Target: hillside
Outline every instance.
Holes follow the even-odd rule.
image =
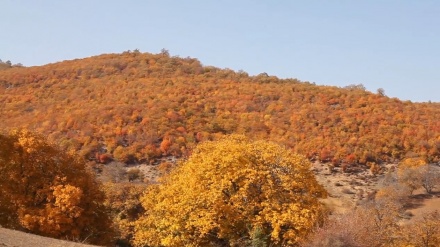
[[[356,164],[372,166],[409,157],[420,156],[428,162],[439,162],[440,155],[440,103],[414,103],[387,97],[382,92],[374,93],[368,92],[360,85],[354,85],[343,88],[316,85],[294,79],[280,79],[263,73],[257,76],[250,76],[246,73],[202,65],[197,59],[172,57],[165,50],[158,54],[141,53],[137,51],[118,54],[108,54],[34,67],[16,67],[0,70],[0,129],[5,130],[17,127],[28,128],[42,133],[68,150],[79,152],[83,157],[103,163],[113,159],[128,163],[151,162],[163,156],[186,156],[201,140],[214,139],[225,134],[240,133],[255,139],[271,140],[289,147],[313,160],[317,160],[347,167]]]
[[[31,246],[38,247],[56,247],[60,246],[69,247],[91,247],[94,245],[89,245],[66,241],[49,238],[17,231],[4,228],[0,227],[0,247],[27,247]]]

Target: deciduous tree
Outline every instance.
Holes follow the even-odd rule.
[[[266,243],[276,246],[296,244],[308,234],[315,225],[323,219],[323,210],[318,199],[325,196],[325,191],[317,182],[310,170],[310,163],[303,157],[292,153],[288,150],[273,143],[261,141],[253,142],[242,136],[234,135],[218,141],[204,143],[199,145],[189,159],[164,178],[161,184],[151,187],[141,199],[146,212],[136,223],[134,244],[138,246],[180,246],[217,244],[242,246],[252,240],[252,236],[262,236]]]
[[[437,210],[432,212],[426,213],[418,220],[411,224],[404,226],[403,230],[400,233],[400,241],[399,246],[418,247],[435,247],[440,246],[440,214]]]
[[[52,237],[85,240],[95,243],[107,243],[111,238],[110,223],[103,205],[104,195],[94,177],[86,168],[85,163],[76,157],[62,151],[49,143],[42,137],[24,130],[17,130],[8,135],[0,135],[0,209],[0,222],[2,226],[19,229],[24,228],[33,233]]]

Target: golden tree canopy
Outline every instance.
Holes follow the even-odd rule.
[[[85,240],[96,243],[103,243],[112,235],[108,231],[110,223],[103,207],[104,195],[95,180],[94,175],[88,172],[84,162],[72,156],[49,144],[40,136],[24,130],[12,131],[10,135],[0,135],[0,225],[11,228],[24,228],[33,233],[57,238],[68,239]]]
[[[317,182],[310,168],[310,163],[303,157],[292,153],[288,150],[273,143],[262,141],[253,142],[242,136],[233,135],[218,141],[201,143],[189,158],[164,179],[161,184],[151,187],[141,199],[146,212],[136,223],[134,240],[136,246],[205,246],[221,244],[242,246],[254,241],[277,245],[292,245],[302,240],[323,217],[322,209],[319,199],[325,196],[325,191]]]

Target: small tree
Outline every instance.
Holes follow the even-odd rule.
[[[406,225],[399,234],[400,240],[399,246],[410,246],[431,247],[435,247],[440,246],[440,214],[438,211],[434,211],[423,215],[421,219],[409,225]]]
[[[422,176],[420,168],[426,166],[426,161],[421,158],[415,157],[413,158],[407,158],[400,162],[398,167],[398,171],[397,171],[399,183],[403,184],[408,187],[411,193],[411,194],[417,189],[421,187],[422,187]]]
[[[433,192],[433,189],[440,185],[440,174],[439,170],[433,169],[430,165],[426,165],[426,166],[421,167],[420,166],[419,171],[421,175],[421,183],[423,187],[426,191],[429,194]]]
[[[410,195],[412,195],[415,190],[421,187],[422,187],[422,175],[419,168],[407,168],[404,170],[399,172],[399,183],[406,186],[409,190],[410,191]]]
[[[377,90],[377,94],[381,96],[385,96],[385,90],[382,88],[378,88]]]
[[[100,177],[101,181],[105,182],[109,182],[116,183],[123,182],[127,180],[127,171],[124,163],[114,161],[104,166],[103,166],[101,175]]]
[[[127,173],[129,182],[132,182],[136,180],[142,180],[143,178],[143,174],[139,168],[132,168],[127,171]]]

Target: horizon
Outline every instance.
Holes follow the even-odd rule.
[[[322,85],[342,87],[354,84],[363,84],[371,93],[382,87],[388,97],[415,102],[440,102],[440,46],[440,31],[437,27],[440,23],[440,2],[433,1],[415,2],[407,0],[382,2],[378,1],[329,3],[323,0],[268,3],[264,1],[240,1],[207,2],[189,1],[183,3],[171,1],[134,1],[129,4],[122,4],[116,1],[96,2],[81,1],[69,2],[50,1],[25,3],[7,0],[0,11],[5,20],[0,25],[5,38],[0,40],[0,46],[8,48],[0,51],[0,59],[29,66],[35,66],[110,53],[120,53],[124,51],[138,49],[142,52],[157,53],[166,48],[172,56],[197,58],[203,65],[245,71],[251,75],[267,73],[281,79],[292,78]]]
[[[138,49],[129,50],[118,52],[105,53],[93,55],[87,57],[75,58],[58,61],[46,63],[47,64],[27,66],[23,64],[19,64],[25,67],[40,67],[52,64],[67,62],[77,60],[82,60],[104,55],[121,55],[126,52],[133,52],[136,50],[141,53],[155,54],[159,54],[163,51],[156,52],[142,51]],[[377,91],[383,88],[379,88],[376,90],[370,90],[366,88],[364,84],[360,83],[356,83],[344,85],[324,85],[318,84],[314,82],[307,81],[292,77],[281,78],[276,75],[268,74],[268,76],[274,76],[281,80],[287,80],[292,79],[300,81],[302,83],[308,83],[312,84],[316,86],[333,87],[341,88],[341,89],[352,86],[363,86],[366,91],[374,94],[378,93]],[[197,58],[193,57],[187,56],[189,58],[198,60],[204,67],[214,67],[223,70],[225,69],[234,71],[234,73],[238,73],[242,71],[246,73],[251,77],[259,75],[257,74],[251,74],[246,71],[233,69],[226,67],[220,67],[213,65],[209,65],[205,64]],[[440,102],[432,101],[431,100],[418,102],[416,101],[401,99],[397,97],[393,97],[388,95],[384,92],[386,97],[392,98],[396,98],[401,101],[409,101],[413,103],[440,103]],[[185,57],[180,56],[169,53],[169,57],[176,57],[184,59]],[[166,48],[161,49],[169,52]],[[13,65],[18,65],[11,61]],[[266,73],[262,72],[258,74]],[[4,60],[1,61],[5,62]]]

